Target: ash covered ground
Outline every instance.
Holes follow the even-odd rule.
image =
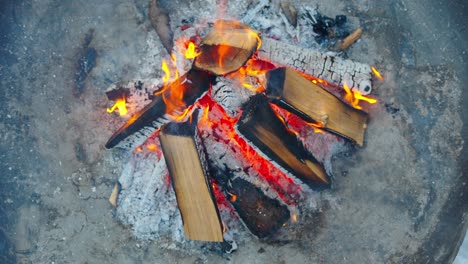
[[[136,239],[130,228],[121,225],[115,219],[108,198],[128,156],[128,151],[107,151],[103,145],[121,121],[106,114],[107,100],[103,92],[112,84],[124,80],[158,78],[161,61],[167,54],[147,18],[147,0],[90,2],[88,1],[42,1],[7,1],[1,6],[0,91],[1,104],[0,179],[0,261],[7,263],[15,259],[22,263],[88,263],[183,262],[211,263],[227,261],[226,257],[196,245],[193,251],[179,250],[170,243],[160,243]],[[315,262],[329,263],[434,262],[443,262],[450,258],[457,243],[457,231],[462,228],[464,206],[456,207],[466,189],[460,170],[463,143],[462,86],[466,54],[461,52],[467,39],[453,31],[460,29],[448,8],[434,0],[434,7],[413,1],[399,1],[391,7],[377,1],[354,0],[306,3],[313,7],[318,6],[322,14],[332,17],[345,13],[355,26],[360,25],[365,29],[364,36],[346,52],[345,56],[357,61],[377,66],[385,74],[386,82],[374,84],[374,93],[381,101],[370,109],[370,120],[364,149],[352,149],[333,160],[333,189],[321,193],[323,201],[319,211],[299,218],[300,231],[289,234],[289,239],[260,241],[254,238],[243,240],[239,245],[239,250],[230,256],[232,262],[262,263]],[[173,20],[212,18],[218,9],[215,1],[190,2],[176,1],[169,5]],[[247,1],[229,1],[223,18],[241,18],[248,6]],[[92,69],[81,88],[77,71],[84,56]],[[300,1],[292,1],[296,7],[305,5]],[[438,235],[442,232],[451,239],[445,240]]]

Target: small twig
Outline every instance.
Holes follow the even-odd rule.
[[[363,32],[361,28],[360,27],[355,30],[349,35],[343,39],[337,42],[335,46],[334,46],[332,50],[337,51],[343,51],[345,50],[360,38]]]

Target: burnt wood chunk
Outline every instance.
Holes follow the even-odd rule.
[[[230,202],[235,209],[240,218],[245,225],[251,232],[251,233],[260,238],[268,237],[272,235],[282,228],[284,224],[288,222],[290,218],[290,212],[287,206],[281,203],[277,200],[269,197],[264,194],[262,190],[246,180],[239,178],[235,178],[222,185],[224,191]]]
[[[182,100],[185,106],[176,107],[172,112],[167,114],[177,115],[182,113],[185,109],[187,107],[191,105],[207,91],[213,79],[213,76],[206,72],[195,70],[190,70],[190,71],[169,85],[163,94],[159,94],[153,98],[153,101],[147,105],[141,110],[135,114],[120,128],[113,134],[106,144],[106,148],[111,148],[115,146],[120,142],[130,136],[149,127],[158,128],[162,125],[170,121],[166,115],[167,111],[166,103],[164,102],[164,98],[178,97],[176,94],[183,93]]]
[[[269,158],[301,180],[311,186],[320,188],[329,186],[330,182],[323,168],[308,151],[304,147],[295,135],[288,130],[285,125],[279,118],[271,108],[266,97],[262,94],[258,94],[250,99],[244,107],[244,112],[237,125],[237,130],[248,140]]]
[[[257,34],[247,26],[238,22],[225,20],[220,20],[215,22],[214,26],[208,35],[203,40],[199,50],[202,53],[194,60],[194,66],[199,69],[205,70],[213,73],[217,75],[224,75],[235,71],[245,64],[257,49],[260,40]]]
[[[197,143],[195,126],[187,122],[183,123],[171,123],[164,126],[159,134],[162,149],[169,172],[171,176],[173,186],[176,196],[179,209],[182,217],[185,235],[188,239],[204,241],[223,242],[223,228],[214,196],[208,178],[204,155],[197,146]]]
[[[348,105],[327,91],[308,80],[295,71],[287,68],[281,68],[270,71],[266,74],[267,84],[266,93],[272,102],[287,110],[296,114],[307,121],[319,122],[323,129],[334,133],[349,139],[356,143],[357,145],[362,146],[364,141],[364,136],[367,125],[367,114]]]

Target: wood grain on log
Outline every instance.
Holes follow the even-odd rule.
[[[329,186],[330,182],[323,168],[310,153],[307,152],[295,135],[288,131],[284,124],[270,107],[265,96],[260,94],[251,98],[245,107],[244,112],[237,125],[238,131],[254,145],[267,156],[298,178],[313,187],[317,187],[321,188]]]
[[[372,78],[370,65],[359,63],[333,56],[330,56],[315,50],[307,49],[302,48],[264,37],[263,36],[261,46],[258,52],[258,57],[263,60],[269,61],[279,66],[286,66],[307,74],[324,80],[330,83],[342,86],[346,83],[350,87],[357,88],[363,94],[369,94],[372,88],[371,81]]]
[[[202,158],[203,153],[198,149],[195,137],[195,126],[187,122],[184,123],[171,123],[163,127],[159,135],[161,145],[169,172],[171,176],[174,190],[176,194],[178,206],[180,210],[183,222],[185,236],[189,239],[204,241],[223,242],[223,229],[216,203],[207,174],[206,165],[201,163],[206,159]]]
[[[266,94],[274,103],[310,121],[318,122],[323,129],[333,132],[346,138],[350,139],[360,146],[363,145],[365,131],[367,124],[367,115],[365,112],[352,108],[327,91],[308,80],[293,70],[285,68],[280,68],[267,73],[267,85]]]
[[[238,22],[224,20],[220,20],[215,23],[213,28],[207,36],[203,40],[202,44],[199,48],[201,55],[195,58],[194,65],[196,68],[205,70],[213,73],[217,75],[223,75],[235,71],[245,64],[247,60],[251,57],[257,48],[259,39],[257,34],[247,26]]]

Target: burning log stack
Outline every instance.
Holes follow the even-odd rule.
[[[157,89],[145,89],[152,101],[132,115],[123,126],[114,133],[106,144],[107,149],[117,146],[134,148],[134,154],[156,152],[155,165],[165,161],[167,170],[160,171],[159,175],[169,174],[168,181],[175,193],[185,237],[192,240],[219,242],[227,240],[230,226],[226,211],[233,211],[252,234],[260,238],[270,237],[290,221],[296,221],[297,207],[310,190],[318,191],[331,186],[330,168],[324,168],[324,153],[316,152],[310,144],[322,134],[332,133],[336,142],[341,142],[345,139],[359,146],[363,146],[368,115],[360,109],[359,101],[375,103],[375,99],[363,96],[371,91],[371,70],[369,66],[327,55],[311,50],[302,49],[267,38],[261,38],[257,32],[240,22],[222,20],[215,23],[206,37],[198,44],[190,39],[185,48],[193,54],[185,58],[193,58],[193,68],[170,83],[167,69],[164,86]],[[114,101],[131,97],[131,92],[123,86],[107,94],[109,99]],[[130,197],[125,193],[132,187],[123,183],[121,193],[116,202],[128,205]],[[230,209],[221,208],[218,197],[222,195],[228,201]],[[304,136],[297,124],[317,133]],[[161,192],[159,187],[154,192]]]

